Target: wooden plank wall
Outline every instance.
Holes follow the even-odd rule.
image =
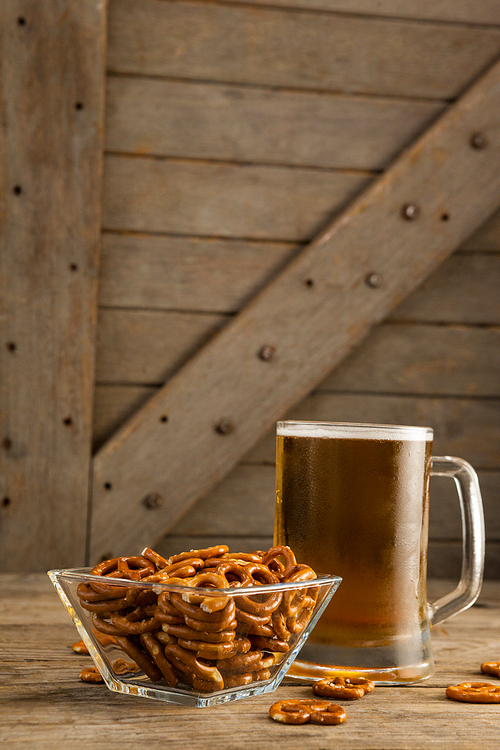
[[[51,567],[84,565],[85,558],[94,381],[94,345],[97,304],[98,255],[101,221],[100,181],[102,176],[106,8],[104,0],[77,4],[68,0],[4,0],[0,5],[1,122],[0,127],[0,421],[0,567],[1,571],[45,570]]]
[[[279,3],[220,3],[159,0],[111,0],[109,25],[104,208],[94,427],[96,448],[293,257],[297,250],[451,103],[500,52],[500,17],[495,3],[414,2],[410,16],[406,3],[356,2],[355,13],[345,13],[346,3],[325,0]],[[500,535],[498,497],[500,482],[499,379],[500,215],[493,218],[368,337],[357,351],[289,414],[298,418],[428,424],[436,428],[435,452],[460,455],[477,466],[482,484],[487,518],[487,576],[500,576]],[[274,485],[274,440],[269,435],[157,545],[165,553],[223,539],[244,550],[269,543],[272,532]],[[430,570],[433,575],[457,575],[460,552],[460,526],[451,489],[433,481]]]

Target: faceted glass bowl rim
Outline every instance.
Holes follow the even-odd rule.
[[[155,589],[155,594],[159,588],[166,591],[172,591],[184,594],[202,594],[208,596],[219,596],[223,594],[230,597],[250,596],[258,594],[272,593],[278,591],[284,591],[307,587],[327,585],[342,582],[342,577],[335,575],[320,575],[315,578],[303,580],[265,584],[255,586],[219,588],[183,586],[175,584],[169,584],[168,581],[150,582],[146,581],[115,578],[111,578],[104,576],[93,575],[89,572],[93,568],[77,568],[73,569],[54,569],[47,572],[52,581],[57,577],[85,583],[93,582],[120,587],[138,587],[148,589]]]

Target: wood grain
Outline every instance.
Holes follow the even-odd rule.
[[[324,380],[319,389],[349,392],[394,393],[497,397],[500,375],[500,330],[496,327],[479,328],[470,326],[417,324],[411,325],[386,323],[376,326],[364,343]],[[96,371],[97,383],[105,383],[162,385],[189,357],[231,318],[219,315],[139,310],[101,309],[98,332]]]
[[[466,85],[490,65],[500,52],[500,29],[399,21],[273,8],[185,2],[164,2],[157,0],[112,0],[110,4],[108,66],[110,71],[151,76],[165,76],[187,79],[383,95],[447,99],[456,97]]]
[[[441,0],[437,3],[433,0],[414,0],[411,4],[404,0],[346,0],[252,0],[252,4],[303,8],[310,10],[318,10],[375,16],[384,16],[414,19],[422,19],[483,24],[500,24],[500,9],[496,0],[480,0]],[[247,2],[247,0],[220,0],[224,2]]]
[[[241,165],[108,155],[105,160],[103,214],[104,229],[229,237],[274,239],[295,241],[308,239],[326,225],[339,210],[368,184],[371,175],[356,172],[265,166]]]
[[[241,241],[233,239],[214,239],[199,237],[156,236],[148,234],[103,233],[99,298],[101,305],[134,308],[164,309],[230,313],[238,311],[267,283],[280,271],[299,249],[297,244],[259,241]]]
[[[221,84],[197,83],[123,76],[109,76],[107,84],[106,122],[106,147],[109,151],[248,162],[343,168],[382,169],[445,108],[444,103],[331,95],[314,92],[280,91]]]
[[[444,397],[428,398],[415,396],[330,393],[317,390],[287,412],[284,418],[295,420],[330,421],[418,425],[431,426],[434,430],[434,455],[449,455],[462,457],[472,463],[476,469],[500,469],[500,402],[499,398],[485,399]],[[275,463],[275,436],[273,428],[246,455],[244,460],[253,463]]]
[[[435,674],[428,681],[406,687],[377,687],[369,696],[346,706],[347,722],[339,727],[304,726],[283,726],[269,720],[268,708],[275,700],[311,696],[310,687],[291,684],[281,686],[275,693],[202,710],[112,693],[106,687],[84,684],[78,678],[79,671],[90,662],[86,658],[72,653],[69,647],[76,637],[76,631],[46,576],[4,576],[0,577],[0,597],[6,604],[0,613],[0,633],[5,655],[3,662],[3,699],[0,706],[0,724],[3,744],[8,747],[58,750],[72,744],[102,744],[104,736],[107,749],[118,750],[131,742],[142,747],[145,737],[149,749],[156,750],[171,745],[187,750],[194,746],[207,750],[216,742],[229,750],[245,750],[251,740],[255,747],[282,746],[306,750],[339,743],[348,750],[411,750],[416,747],[428,747],[434,750],[448,750],[451,736],[456,750],[470,750],[479,743],[484,750],[495,750],[498,744],[498,707],[494,705],[465,705],[446,700],[443,689],[448,685],[480,678],[479,665],[484,661],[496,658],[500,618],[498,582],[486,581],[477,605],[444,623],[432,631],[432,644],[436,666]],[[431,600],[453,587],[453,581],[429,581]]]
[[[96,356],[96,382],[155,384],[162,384],[226,323],[227,316],[208,314],[182,313],[144,310],[100,309]]]
[[[0,133],[1,227],[0,274],[2,331],[0,392],[1,446],[0,453],[0,567],[4,570],[44,570],[50,567],[82,564],[84,560],[88,494],[99,234],[100,230],[100,183],[102,167],[105,13],[105,2],[80,3],[58,0],[44,2],[8,0],[1,4],[2,120]]]
[[[500,198],[500,180],[496,166],[497,100],[500,77],[500,66],[495,66],[368,190],[273,282],[184,367],[97,455],[94,462],[93,522],[91,560],[101,557],[103,544],[127,547],[137,539],[147,540],[173,524],[176,519],[225,475],[276,419],[321,381],[389,311],[426,277],[494,211]],[[465,423],[469,408],[491,424],[490,438],[481,460],[495,462],[496,439],[491,408],[464,400],[459,423]],[[153,519],[141,501],[153,491],[167,500]],[[489,149],[471,149],[468,134],[480,128],[491,137]],[[422,214],[416,222],[401,218],[401,206],[412,200],[420,203]],[[269,362],[258,357],[262,345],[277,346],[277,355]],[[214,427],[227,418],[236,428],[229,434],[220,434]],[[365,281],[375,271],[384,282],[374,289]],[[115,507],[128,509],[117,523]],[[446,422],[447,416],[434,415],[433,422]],[[169,415],[168,425],[159,423],[161,415]],[[450,424],[456,432],[458,412]],[[354,421],[388,421],[359,419]]]
[[[464,251],[468,251],[481,250],[485,252],[495,253],[500,252],[500,211],[496,211],[491,216],[463,245]]]

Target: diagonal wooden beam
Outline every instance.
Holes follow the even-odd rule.
[[[95,456],[91,547],[92,562],[105,555],[129,553],[155,541],[185,513],[193,503],[219,481],[288,408],[304,396],[362,340],[373,325],[381,321],[401,300],[428,276],[495,209],[500,200],[500,63],[494,65],[378,179],[359,197],[212,341],[204,347]]]

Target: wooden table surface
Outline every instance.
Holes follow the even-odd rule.
[[[403,687],[376,687],[373,693],[353,703],[344,702],[348,720],[341,726],[284,726],[268,719],[268,708],[276,699],[312,696],[310,687],[293,684],[282,685],[275,693],[205,709],[188,708],[110,692],[104,685],[90,685],[80,681],[78,672],[91,661],[71,651],[71,644],[78,639],[78,634],[50,582],[44,574],[17,575],[4,573],[0,578],[0,744],[5,747],[64,750],[92,745],[99,748],[124,750],[129,747],[155,749],[175,745],[176,750],[195,750],[283,747],[302,750],[332,748],[375,750],[434,748],[453,750],[468,748],[487,750],[500,747],[500,704],[478,705],[454,702],[445,698],[445,687],[465,681],[487,681],[500,684],[496,677],[487,678],[478,671],[482,662],[500,660],[500,581],[486,581],[477,604],[434,630],[432,639],[437,671],[431,679],[421,684]],[[452,587],[446,582],[434,581],[428,586],[433,598]]]

